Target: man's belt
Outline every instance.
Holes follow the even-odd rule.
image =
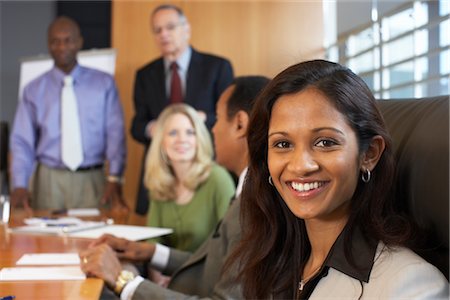
[[[96,165],[86,166],[80,167],[75,170],[75,172],[82,171],[87,171],[91,170],[102,169],[104,165],[102,164],[98,164]]]

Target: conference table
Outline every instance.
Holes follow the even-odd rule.
[[[0,269],[6,267],[16,267],[16,262],[23,254],[30,253],[65,253],[76,252],[87,247],[91,240],[64,236],[46,235],[19,233],[13,232],[7,229],[17,226],[23,225],[23,219],[24,215],[20,213],[12,216],[9,224],[0,224]],[[78,299],[82,300],[95,299],[99,299],[103,286],[103,281],[96,278],[87,278],[84,280],[73,280],[59,281],[55,280],[43,281],[36,280],[30,281],[0,281],[0,297],[11,296],[15,296],[14,300],[31,299],[35,300],[46,299]],[[39,212],[35,215],[42,216],[46,216],[49,212]]]

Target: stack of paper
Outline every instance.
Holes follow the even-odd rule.
[[[77,253],[33,253],[29,254],[25,254],[15,263],[18,265],[79,265],[80,261],[79,257]]]
[[[144,240],[152,238],[169,234],[173,232],[173,230],[169,228],[162,228],[141,226],[123,225],[108,225],[100,227],[81,231],[70,233],[69,234],[70,237],[86,238],[95,239],[99,237],[104,234],[112,234],[112,235],[134,241]]]
[[[29,280],[84,280],[86,277],[78,265],[77,267],[71,266],[66,267],[25,267],[5,268],[1,269],[0,274],[0,281],[6,281]]]
[[[2,268],[0,272],[0,281],[33,280],[84,280],[86,277],[79,265],[80,261],[77,253],[43,253],[39,254],[25,254],[18,260],[16,264],[22,267]],[[44,265],[47,267],[37,267],[33,266],[23,267],[22,265]]]
[[[29,218],[24,220],[25,226],[16,227],[11,230],[16,232],[35,233],[60,234],[65,234],[89,229],[101,227],[106,225],[106,222],[92,221],[84,221],[78,218],[72,217],[63,217],[54,219],[52,218]]]
[[[60,233],[63,227],[68,229],[64,233],[71,237],[95,239],[106,233],[125,238],[134,241],[143,240],[172,233],[173,229],[138,226],[124,225],[109,225],[103,222],[87,222],[74,218],[42,219],[28,219],[26,226],[14,228],[12,230],[17,232],[40,233]],[[4,268],[0,270],[0,281],[25,280],[84,280],[86,277],[80,267],[80,260],[77,253],[32,253],[30,254],[25,254],[15,263],[21,267]]]
[[[100,216],[100,210],[96,208],[73,208],[75,209],[70,209],[67,211],[67,215],[69,216],[78,217],[87,217]]]
[[[109,224],[105,222],[88,221],[84,221],[78,218],[72,217],[63,217],[61,218],[52,219],[44,218],[33,218],[25,219],[26,226],[15,227],[11,229],[13,232],[26,233],[51,234],[63,234],[71,237],[95,239],[104,234],[110,234],[133,241],[144,240],[173,233],[173,230],[169,228],[162,228],[142,226],[120,225]]]

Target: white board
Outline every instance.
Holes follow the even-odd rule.
[[[106,49],[83,50],[79,52],[77,57],[79,65],[101,70],[114,76],[116,59],[116,50],[111,48]],[[24,88],[29,82],[53,67],[53,59],[48,55],[34,56],[36,57],[25,58],[21,60],[20,69],[19,92],[19,102],[22,98],[22,92]]]

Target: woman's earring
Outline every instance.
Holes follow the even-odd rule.
[[[270,176],[269,175],[268,180],[270,185],[274,186],[272,181],[272,177]]]
[[[363,171],[361,175],[361,178],[364,183],[368,183],[370,181],[371,177],[371,173],[369,169],[366,169],[366,171]]]

